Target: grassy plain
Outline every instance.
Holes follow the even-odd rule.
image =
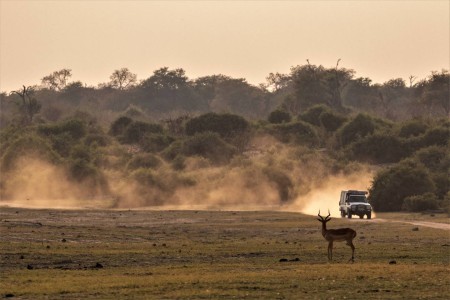
[[[0,297],[18,297],[22,299],[75,299],[90,298],[113,299],[230,299],[234,298],[265,299],[421,299],[450,299],[450,231],[390,221],[394,218],[397,222],[402,215],[378,214],[375,220],[346,219],[334,218],[328,223],[328,228],[351,227],[357,231],[355,264],[347,263],[351,255],[350,248],[343,243],[335,243],[334,262],[327,262],[327,244],[320,233],[320,224],[314,217],[297,213],[260,211],[256,212],[205,211],[105,210],[56,210],[1,207],[0,212]],[[448,216],[417,216],[420,220],[430,222],[436,219],[444,223]],[[403,218],[415,219],[410,214]]]

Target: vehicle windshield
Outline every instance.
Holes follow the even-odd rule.
[[[367,199],[365,195],[350,195],[348,198],[348,202],[352,203],[355,202],[360,202],[367,203]]]

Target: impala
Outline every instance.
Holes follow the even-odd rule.
[[[326,223],[331,220],[330,216],[330,212],[325,218],[320,215],[320,209],[318,214],[319,218],[317,220],[322,223],[322,234],[325,239],[329,242],[328,247],[328,258],[331,262],[332,258],[333,242],[336,241],[346,241],[346,244],[351,247],[352,251],[352,256],[349,261],[354,262],[354,254],[355,248],[352,241],[356,237],[356,233],[353,229],[349,228],[331,229],[326,229]]]

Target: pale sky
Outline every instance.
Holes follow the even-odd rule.
[[[247,79],[252,84],[262,83],[270,72],[289,73],[290,67],[305,64],[308,58],[311,63],[332,67],[340,57],[342,67],[354,69],[357,77],[368,77],[378,84],[397,77],[407,79],[410,74],[424,79],[433,70],[449,69],[449,27],[450,1],[209,1],[76,1],[0,0],[0,91],[11,91],[26,85],[40,84],[40,78],[63,68],[72,68],[73,79],[94,86],[107,81],[114,70],[127,67],[142,80],[152,75],[154,70],[164,67],[185,69],[189,78],[218,74]]]

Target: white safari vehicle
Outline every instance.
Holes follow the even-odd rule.
[[[368,201],[366,196],[369,192],[365,191],[349,190],[347,191],[341,191],[339,206],[340,207],[341,217],[345,217],[352,218],[352,215],[358,215],[362,219],[366,214],[367,219],[371,219],[372,212],[372,208]]]

